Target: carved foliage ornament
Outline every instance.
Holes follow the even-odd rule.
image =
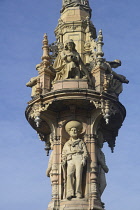
[[[49,106],[52,102],[44,104],[40,103],[36,103],[32,106],[32,110],[30,112],[29,117],[33,119],[34,119],[35,122],[37,127],[39,127],[39,125],[41,121],[40,117],[40,113],[48,109]]]
[[[96,109],[101,109],[102,114],[105,120],[106,124],[109,124],[109,117],[110,119],[111,115],[114,115],[119,112],[118,108],[114,105],[114,103],[109,100],[106,100],[103,99],[99,100],[95,100],[89,101],[95,105]]]

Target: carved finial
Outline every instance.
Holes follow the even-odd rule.
[[[99,32],[98,37],[98,41],[103,41],[102,28]]]
[[[110,112],[110,101],[109,100],[105,100],[104,114],[104,117],[106,124],[109,124]]]
[[[50,65],[50,57],[49,52],[48,39],[47,35],[45,32],[44,36],[42,50],[43,50],[43,54],[41,58],[42,60],[42,62],[40,64],[36,65],[36,69],[39,73],[39,74],[47,69]]]
[[[41,61],[45,61],[45,62],[49,60],[50,59],[49,52],[48,39],[47,35],[45,32],[44,36],[42,50],[43,48],[43,54],[41,59],[43,60]]]
[[[36,127],[39,128],[40,124],[41,121],[40,116],[36,116],[34,120],[36,124]]]
[[[100,30],[98,35],[97,46],[97,55],[98,65],[100,65],[104,59],[103,60],[104,53],[102,49],[103,44],[104,46],[103,39],[102,30]]]

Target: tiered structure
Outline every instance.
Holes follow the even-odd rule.
[[[28,101],[28,106],[26,110],[26,117],[31,126],[36,130],[41,140],[45,142],[47,154],[52,150],[46,173],[50,178],[52,186],[52,199],[49,204],[48,209],[62,210],[67,209],[74,210],[79,209],[104,210],[104,205],[101,200],[101,196],[106,186],[105,173],[109,172],[105,161],[105,157],[102,149],[104,142],[107,142],[113,153],[115,145],[115,140],[119,130],[124,120],[126,113],[124,106],[119,101],[119,95],[122,91],[122,83],[128,83],[128,80],[122,75],[117,74],[112,68],[116,68],[121,65],[121,60],[106,61],[102,48],[103,44],[103,38],[102,31],[99,31],[98,37],[96,37],[96,30],[91,20],[91,10],[88,0],[63,0],[61,15],[55,30],[56,42],[48,46],[48,39],[46,34],[44,35],[43,46],[43,54],[41,63],[36,66],[38,72],[38,76],[31,79],[26,85],[32,88],[32,100]]]

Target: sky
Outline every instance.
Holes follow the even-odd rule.
[[[44,150],[44,144],[38,138],[36,133],[27,122],[24,114],[27,104],[30,99],[30,93],[31,89],[26,87],[26,85],[30,78],[37,75],[35,68],[36,64],[41,63],[42,49],[41,50],[44,32],[48,34],[49,43],[55,42],[54,30],[60,15],[60,11],[62,3],[61,0],[0,0],[0,67],[1,71],[0,84],[0,94],[1,98],[0,103],[0,191],[0,210],[45,210],[51,199],[51,191],[50,180],[46,177],[45,172],[47,167],[48,159]],[[140,115],[139,111],[140,103],[140,77],[139,68],[140,46],[140,14],[139,10],[140,6],[140,2],[136,0],[131,1],[125,0],[111,1],[113,0],[90,0],[90,5],[92,9],[92,21],[98,31],[102,28],[104,39],[104,45],[103,50],[105,54],[105,58],[110,61],[119,58],[122,62],[122,66],[115,70],[119,73],[125,75],[130,82],[128,85],[124,83],[124,90],[120,97],[120,102],[126,107],[127,115],[122,127],[117,138],[115,150],[114,154],[112,154],[109,147],[105,144],[103,150],[105,154],[109,172],[106,177],[107,179],[107,186],[102,197],[103,202],[106,204],[106,210],[133,210],[131,209],[139,210],[140,188],[139,180],[140,178],[140,140],[139,135],[140,125],[139,121]]]

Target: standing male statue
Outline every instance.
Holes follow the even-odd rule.
[[[70,200],[72,197],[82,198],[82,182],[83,168],[86,164],[86,162],[88,155],[86,146],[83,140],[78,138],[78,137],[82,130],[82,126],[80,122],[76,121],[71,121],[66,124],[65,128],[67,132],[70,136],[70,138],[65,144],[62,151],[62,167],[66,167],[66,172],[67,170],[66,177],[66,189],[65,187],[66,194],[66,198]]]
[[[103,144],[104,140],[103,137],[102,132],[98,131],[98,138],[96,152],[97,159],[98,171],[98,192],[100,196],[101,196],[103,192],[106,187],[107,183],[106,185],[106,180],[105,173],[108,173],[109,169],[107,165],[106,164],[105,156],[103,152],[102,151]]]

